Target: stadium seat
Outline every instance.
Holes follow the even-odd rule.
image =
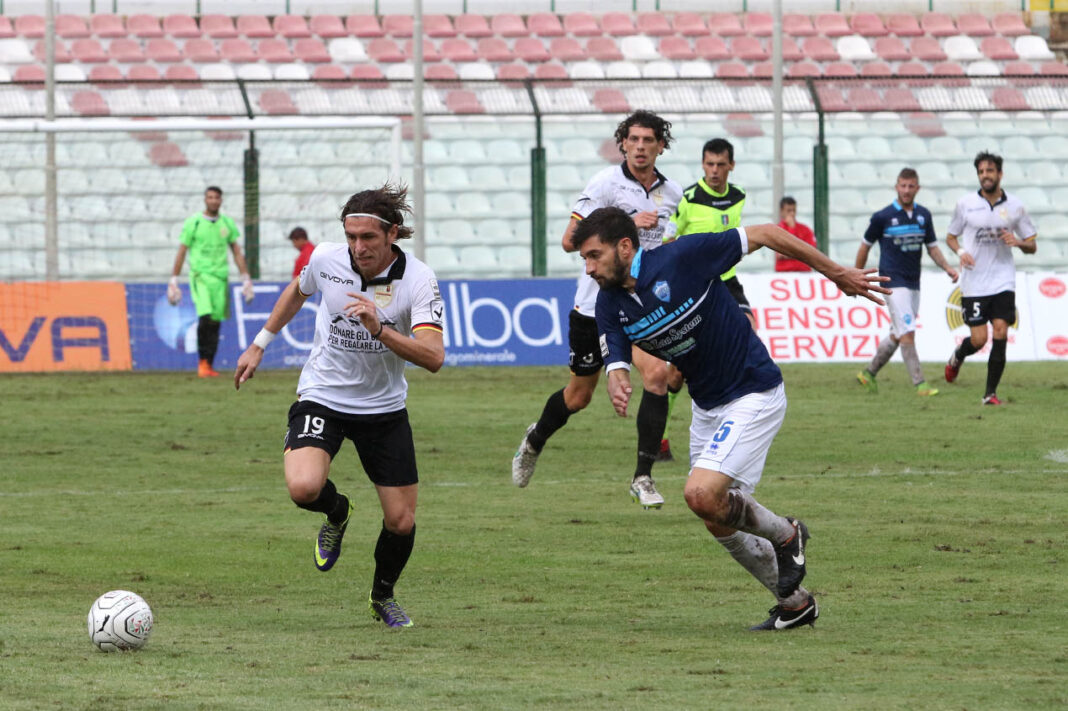
[[[945,61],[947,58],[947,54],[942,48],[938,40],[930,36],[925,36],[921,37],[916,37],[911,40],[910,47],[911,54],[915,60],[927,62],[934,62]]]
[[[923,64],[915,61],[900,63],[895,70],[895,75],[901,77],[924,77],[929,76],[928,68]]]
[[[962,77],[966,76],[966,72],[962,66],[953,62],[940,62],[932,66],[931,72],[932,76],[941,77]],[[964,79],[955,81],[953,80],[945,80],[942,82],[943,86],[962,86],[969,83]]]
[[[71,98],[71,107],[75,113],[85,116],[101,116],[110,114],[110,110],[107,103],[99,93],[89,90],[84,90],[80,91],[76,91]]]
[[[371,64],[358,64],[351,69],[350,75],[353,79],[371,81],[379,81],[385,78],[381,70],[378,66]]]
[[[764,61],[753,64],[751,73],[753,77],[761,79],[770,79],[773,77],[774,69],[773,63],[769,61]]]
[[[366,48],[367,56],[376,62],[383,63],[392,63],[403,62],[407,59],[399,46],[391,39],[385,38],[375,38],[370,41]],[[346,61],[341,59],[332,50],[331,55],[335,61]],[[331,50],[334,44],[341,40],[334,40],[331,44]],[[360,44],[357,40],[356,44]]]
[[[618,61],[623,59],[622,53],[612,37],[592,37],[587,40],[586,48],[586,52],[589,57],[600,62]]]
[[[445,81],[455,81],[460,79],[456,69],[451,64],[437,63],[425,65],[424,78],[428,80]],[[493,79],[492,69],[487,67],[489,78]]]
[[[252,63],[244,63],[236,67],[235,72],[237,78],[246,81],[269,81],[274,79],[270,68],[264,64],[254,62]]]
[[[1002,73],[1006,76],[1033,76],[1038,73],[1030,62],[1016,61],[1010,61],[1004,65]]]
[[[898,13],[889,15],[887,19],[887,28],[890,33],[898,37],[912,37],[922,35],[924,32],[916,18],[915,15]]]
[[[638,64],[624,60],[622,61],[609,63],[605,68],[605,76],[609,79],[634,79],[641,78],[642,74]]]
[[[950,16],[944,13],[936,12],[927,12],[922,15],[920,24],[925,34],[931,37],[944,37],[958,34],[958,30],[956,25]]]
[[[796,37],[808,37],[818,34],[813,25],[809,15],[789,13],[783,15],[783,31],[785,35]]]
[[[569,76],[573,79],[581,80],[586,79],[600,80],[605,78],[605,73],[604,68],[606,65],[599,62],[592,61],[576,62],[571,65]]]
[[[893,71],[889,64],[882,62],[876,61],[864,64],[861,69],[860,76],[872,78],[884,78],[893,76]]]
[[[1021,59],[1034,61],[1049,60],[1055,59],[1053,53],[1050,51],[1046,42],[1043,38],[1036,36],[1031,35],[1017,37],[1014,42],[1014,49]]]
[[[85,21],[81,16],[66,14],[55,15],[54,22],[55,32],[57,36],[65,39],[80,38],[88,37],[90,33]]]
[[[374,15],[358,14],[348,15],[345,21],[345,26],[349,35],[361,38],[383,38],[385,34],[378,20]]]
[[[565,31],[557,15],[549,12],[535,12],[528,16],[527,21],[529,32],[533,35],[539,37],[564,37]]]
[[[241,15],[237,17],[235,28],[240,35],[250,39],[271,38],[275,36],[275,32],[266,16],[262,15]]]
[[[818,62],[835,61],[839,60],[840,56],[837,51],[829,40],[823,37],[809,37],[804,40],[801,47],[804,55],[807,59]]]
[[[563,22],[563,27],[567,34],[574,37],[593,37],[601,35],[601,29],[593,15],[587,12],[574,12],[564,15]]]
[[[648,61],[661,58],[657,51],[652,39],[649,37],[641,35],[623,37],[620,41],[620,50],[625,59],[633,61]]]
[[[340,63],[360,63],[369,61],[363,45],[359,40],[349,37],[341,37],[329,40],[328,51],[333,61]],[[391,45],[392,60],[375,60],[378,61],[403,61],[403,56],[397,46],[390,40],[384,40]]]
[[[110,64],[99,64],[90,68],[88,75],[89,82],[98,83],[98,88],[110,88],[115,89],[126,85],[116,83],[121,81],[125,78],[119,68]]]
[[[669,36],[661,39],[659,44],[658,53],[661,57],[671,60],[690,60],[696,57],[693,48],[688,40],[683,37],[673,36]]]
[[[1001,70],[997,63],[990,61],[982,60],[969,63],[965,69],[965,74],[970,77],[989,76],[1001,76]]]
[[[510,38],[521,37],[528,37],[529,33],[527,28],[522,19],[518,14],[510,13],[501,13],[493,16],[490,21],[490,27],[494,34],[498,36]]]
[[[270,63],[287,63],[295,60],[289,49],[289,45],[285,40],[277,39],[261,39],[257,45],[256,52],[262,61]]]
[[[121,16],[113,14],[95,14],[89,16],[89,33],[99,38],[114,38],[127,36],[127,31]],[[4,36],[1,31],[0,36]]]
[[[334,15],[325,15],[321,14],[312,16],[309,21],[309,28],[312,33],[323,39],[330,39],[340,37],[345,37],[349,34],[340,18]]]
[[[848,92],[846,101],[852,110],[862,112],[874,112],[882,109],[884,105],[882,99],[876,90],[865,87],[852,87]]]
[[[144,82],[159,81],[163,78],[157,67],[147,64],[140,64],[129,67],[127,74],[127,78],[133,81]],[[146,85],[140,85],[143,87]]]
[[[496,71],[495,78],[502,81],[517,80],[525,80],[531,76],[526,64],[516,63],[509,64],[498,64]],[[470,66],[481,67],[485,65],[478,63]],[[463,79],[463,68],[461,68],[461,76]]]
[[[72,56],[67,46],[62,42],[54,42],[54,58],[56,63],[67,63],[72,60]],[[37,41],[34,46],[33,53],[33,57],[43,64],[46,62],[45,45],[44,39]],[[7,40],[4,42],[17,42],[21,40]]]
[[[200,26],[202,33],[213,39],[226,39],[238,37],[238,33],[231,18],[227,15],[213,14],[210,14],[201,16]]]
[[[6,65],[35,63],[35,59],[33,54],[25,41],[18,38],[11,39],[0,39],[0,64]],[[57,42],[57,49],[62,44]]]
[[[14,29],[16,34],[22,37],[30,39],[35,39],[44,37],[46,26],[44,17],[30,14],[26,15],[17,16],[14,21]]]
[[[707,61],[720,61],[733,59],[734,55],[728,47],[723,39],[715,36],[699,37],[695,42],[696,55],[700,58]]]
[[[459,63],[464,62],[474,62],[479,60],[480,55],[470,44],[466,39],[456,38],[442,40],[441,49],[441,55],[446,60]],[[510,56],[505,59],[496,61],[510,61]]]
[[[186,39],[193,38],[198,38],[202,36],[201,30],[192,16],[184,14],[171,14],[164,17],[162,23],[162,30],[164,34],[172,38]]]
[[[601,111],[605,113],[628,113],[631,109],[623,93],[616,89],[603,88],[595,90],[592,100],[593,105]]]
[[[819,66],[812,62],[803,61],[791,64],[788,68],[786,75],[791,78],[818,77],[822,75],[822,73]]]
[[[528,63],[538,63],[547,61],[551,58],[549,53],[540,39],[532,37],[521,37],[515,40],[514,51],[516,55],[519,59]]]
[[[980,50],[986,57],[992,60],[1003,61],[1019,60],[1019,57],[1008,40],[1002,37],[985,37],[980,44]]]
[[[74,64],[65,64],[56,66],[55,71],[55,81],[84,82],[88,79],[85,72],[81,66]],[[58,107],[58,104],[63,94],[58,94],[56,98],[57,104],[57,113],[62,113]]]
[[[275,16],[273,22],[273,30],[275,34],[287,39],[308,38],[312,35],[307,22],[302,15],[283,14]]]
[[[410,81],[414,79],[414,64],[410,62],[392,63],[385,68],[385,76],[387,80],[394,81]]]
[[[231,81],[237,78],[234,68],[229,63],[210,63],[203,65],[200,69],[200,77],[206,81]],[[214,92],[209,92],[205,95],[215,97]]]
[[[975,41],[970,37],[963,35],[959,35],[945,38],[943,48],[949,60],[958,62],[965,61],[975,61],[984,58]]]
[[[15,30],[10,18],[7,16],[0,15],[0,39],[8,39],[16,36]]]
[[[1001,145],[1001,149],[1005,155],[1010,156],[1014,159],[1034,159],[1040,157],[1034,142],[1031,137],[1023,135],[1014,135],[1006,136]]]
[[[617,12],[607,12],[602,17],[602,27],[605,34],[612,37],[621,37],[633,35],[639,33],[631,16],[629,13]]]
[[[646,12],[638,14],[636,26],[639,33],[646,36],[662,36],[672,34],[673,30],[665,14],[657,12]]]
[[[997,34],[1008,37],[1012,37],[1030,34],[1031,31],[1024,22],[1019,12],[1002,12],[994,15],[992,23],[992,28]]]
[[[717,65],[715,76],[718,78],[750,78],[750,73],[748,67],[744,64],[739,62],[722,62]]]
[[[874,135],[864,135],[857,139],[855,143],[855,151],[856,155],[871,159],[880,160],[893,158],[895,154],[888,140],[884,136]]]
[[[549,50],[551,57],[562,62],[581,61],[586,59],[586,54],[584,50],[577,40],[570,38],[559,37],[551,40]]]
[[[151,39],[146,42],[145,49],[145,55],[147,59],[159,63],[173,63],[182,61],[182,54],[172,40],[168,39]]]
[[[733,56],[743,61],[758,62],[767,60],[769,56],[768,52],[756,37],[740,36],[734,38],[731,42],[731,51]]]
[[[239,38],[223,39],[220,45],[220,56],[225,61],[233,63],[248,63],[257,62],[260,58],[247,40]]]
[[[896,37],[880,37],[875,39],[874,46],[875,53],[880,58],[887,61],[908,61],[912,56],[900,38]]]
[[[428,39],[424,39],[423,44],[423,60],[428,63],[439,62],[442,60],[442,55],[440,54],[432,41]],[[405,61],[414,57],[414,40],[410,39],[405,41],[404,50]]]
[[[839,37],[836,43],[836,50],[842,59],[848,62],[869,61],[875,59],[876,56],[868,42],[865,38],[855,35],[844,36]]]
[[[387,36],[397,38],[409,38],[413,36],[414,22],[412,15],[408,14],[392,14],[383,16],[381,26],[383,31]],[[426,28],[424,22],[424,33],[428,34]]]
[[[492,37],[487,37],[478,39],[477,50],[478,57],[481,61],[494,63],[514,61],[515,57],[511,50],[503,39]],[[446,43],[443,43],[443,52],[448,55]]]
[[[824,13],[816,15],[814,26],[819,33],[827,37],[838,37],[848,35],[852,33],[844,15],[837,13]]]
[[[709,28],[699,14],[692,12],[680,12],[675,14],[672,22],[674,33],[685,37],[709,35]],[[721,14],[711,16],[714,21],[718,21],[731,34],[744,34],[737,16]],[[726,34],[721,31],[716,34]],[[733,24],[729,21],[733,19]]]
[[[164,78],[169,81],[186,81],[197,80],[200,78],[196,70],[191,66],[180,64],[174,64],[166,68],[164,74]]]
[[[456,90],[448,93],[445,99],[445,105],[453,114],[480,114],[486,111],[479,101],[475,93],[467,90]]]
[[[971,37],[977,37],[988,36],[994,34],[989,22],[984,14],[976,13],[963,13],[957,16],[957,25],[961,34]]]
[[[666,61],[653,61],[643,64],[640,69],[642,78],[651,79],[673,79],[678,78],[678,73],[674,64]]]
[[[459,35],[470,38],[478,38],[489,37],[494,34],[488,22],[484,16],[476,14],[463,14],[456,17],[455,22],[455,28]]]
[[[856,34],[863,37],[882,37],[888,34],[888,30],[879,16],[874,13],[861,12],[853,15],[850,23],[851,31]]]
[[[743,18],[744,33],[757,37],[768,37],[772,36],[773,30],[773,19],[771,13],[761,12],[746,12]]]
[[[294,115],[299,113],[297,106],[293,103],[292,99],[286,91],[275,89],[268,89],[261,93],[258,99],[261,110],[266,114],[271,115]]]
[[[196,63],[211,63],[219,61],[219,57],[214,42],[208,39],[188,39],[183,46],[183,55],[186,60]]]
[[[1057,188],[1061,186],[1063,182],[1063,176],[1060,169],[1056,163],[1044,160],[1038,160],[1026,164],[1025,169],[1027,179],[1034,185],[1047,188]],[[1038,153],[1044,157],[1048,157],[1038,146]],[[1055,137],[1062,139],[1063,142],[1063,137]]]
[[[121,38],[111,39],[108,47],[107,54],[110,60],[120,64],[127,64],[144,62],[146,58],[138,41],[131,39]]]
[[[331,55],[321,40],[317,38],[308,37],[304,38],[296,39],[293,44],[294,53],[297,59],[306,63],[323,63],[331,61]]]
[[[311,77],[308,67],[303,64],[297,63],[291,63],[289,64],[281,64],[274,68],[273,75],[273,79],[283,81],[294,81],[303,82],[308,81]],[[317,86],[313,88],[300,91],[321,91]],[[297,105],[302,108],[306,105],[299,100]]]

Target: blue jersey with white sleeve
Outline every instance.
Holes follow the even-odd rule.
[[[863,238],[864,242],[870,246],[878,242],[880,246],[879,275],[890,277],[890,281],[882,285],[889,288],[900,287],[919,289],[923,246],[932,244],[937,241],[932,222],[931,214],[926,208],[914,203],[911,216],[896,200],[888,206],[873,214]]]
[[[595,313],[601,337],[602,351],[609,370],[631,361],[632,345],[672,363],[684,374],[692,400],[700,407],[708,410],[751,393],[766,391],[782,383],[782,374],[719,276],[735,265],[749,248],[744,229],[733,229],[719,233],[694,234],[649,251],[638,249],[629,272],[637,280],[632,294],[621,287],[600,290]]]

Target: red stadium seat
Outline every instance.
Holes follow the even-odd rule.
[[[877,61],[865,63],[861,68],[860,76],[865,77],[876,78],[893,77],[893,72],[889,64]]]
[[[354,14],[347,17],[345,25],[350,35],[361,38],[377,38],[384,37],[385,34],[376,17],[372,15],[366,15]]]
[[[783,36],[782,43],[782,51],[784,61],[791,62],[799,61],[803,59],[804,55],[797,43],[793,38],[787,36]]]
[[[826,84],[817,84],[817,90],[822,110],[830,112],[847,111],[852,108],[846,100],[841,90],[837,86]]]
[[[324,64],[315,67],[312,72],[311,78],[321,83],[318,85],[327,89],[332,89],[349,88],[353,86],[353,82],[341,81],[348,79],[344,69],[338,66],[330,64]]]
[[[32,39],[44,37],[45,33],[46,25],[44,17],[37,15],[22,15],[15,18],[14,27],[16,34],[22,37]]]
[[[519,15],[510,13],[501,13],[493,16],[490,22],[490,26],[494,34],[503,37],[527,37],[529,34],[528,30],[522,19]]]
[[[601,35],[601,29],[593,15],[587,12],[575,12],[564,15],[563,24],[564,30],[570,35],[574,37],[592,37]]]
[[[690,60],[696,57],[694,50],[690,43],[685,37],[673,36],[668,36],[661,39],[658,50],[659,54],[666,59],[671,60]]]
[[[899,37],[910,37],[922,35],[924,32],[915,16],[911,14],[903,14],[899,13],[890,15],[887,20],[887,28],[889,32]]]
[[[159,71],[155,66],[146,64],[135,65],[130,67],[127,74],[127,79],[138,81],[158,81],[163,78]]]
[[[821,37],[809,37],[804,40],[802,44],[802,50],[805,57],[811,60],[819,62],[840,60],[840,56],[828,39]]]
[[[326,63],[331,61],[331,57],[325,44],[318,38],[309,37],[305,38],[296,39],[293,45],[293,50],[296,58],[305,63]]]
[[[954,62],[941,62],[933,65],[931,71],[931,75],[937,77],[943,77],[940,83],[944,86],[965,86],[969,84],[965,70],[961,65]]]
[[[858,34],[864,37],[882,37],[888,35],[888,30],[878,15],[874,13],[855,13],[850,23],[853,33]]]
[[[947,56],[936,38],[927,36],[912,38],[910,45],[910,50],[914,59],[922,61],[931,62],[944,61]]]
[[[88,76],[89,81],[97,84],[99,88],[112,89],[122,88],[127,85],[118,83],[125,79],[120,69],[114,65],[106,64],[99,64],[89,68]]]
[[[320,37],[326,39],[348,36],[348,32],[345,28],[344,24],[339,17],[332,15],[315,15],[310,18],[309,24],[309,28],[311,32]]]
[[[423,17],[423,30],[425,35],[432,38],[452,38],[457,36],[457,32],[449,16],[441,14],[430,14]]]
[[[520,60],[530,63],[549,61],[550,56],[540,39],[529,37],[524,37],[516,40],[514,46],[514,52]]]
[[[434,45],[432,41],[428,39],[424,39],[423,44],[423,60],[426,62],[441,62],[442,56]],[[405,58],[409,59],[414,57],[414,40],[410,39],[405,42],[404,49]]]
[[[606,88],[596,89],[592,98],[592,104],[605,113],[629,113],[631,109],[623,93],[617,89]]]
[[[1008,76],[1032,76],[1038,73],[1031,63],[1022,61],[1011,61],[1006,63],[1003,69],[1003,75]]]
[[[936,114],[928,112],[917,111],[909,114],[905,117],[904,122],[907,129],[914,134],[923,137],[936,137],[945,135],[945,131],[940,120]]]
[[[429,80],[444,81],[455,81],[459,79],[458,73],[451,65],[442,63],[431,64],[426,66],[424,74],[424,78]]]
[[[927,12],[922,15],[920,24],[924,33],[932,37],[939,37],[950,36],[958,34],[957,28],[951,17],[947,14],[936,12]]]
[[[367,46],[367,53],[370,58],[377,62],[390,63],[401,62],[405,61],[405,55],[397,44],[393,40],[385,38],[375,38],[370,41]]]
[[[311,32],[303,16],[297,15],[288,15],[284,14],[275,16],[273,23],[273,29],[276,34],[288,39],[306,38],[311,36]]]
[[[182,59],[182,54],[172,40],[157,38],[148,40],[145,47],[145,54],[147,59],[160,63],[169,63],[180,62]]]
[[[215,39],[236,38],[238,33],[230,17],[225,15],[213,14],[201,16],[200,26],[203,33],[210,37]]]
[[[470,38],[492,37],[493,33],[488,22],[484,16],[476,14],[462,14],[455,19],[455,28],[460,35]]]
[[[858,74],[854,64],[847,62],[830,62],[824,66],[824,75],[830,77],[838,77],[845,78],[856,77]]]
[[[474,62],[479,60],[479,53],[473,48],[467,40],[459,38],[450,38],[442,41],[441,48],[441,55],[447,60],[454,62]]]
[[[166,68],[163,77],[169,81],[189,81],[198,80],[199,76],[194,68],[188,65],[180,64],[174,64]]]
[[[46,78],[45,67],[34,64],[24,64],[16,67],[12,77],[12,81],[18,83],[36,83],[23,88],[31,89],[42,89]],[[40,84],[35,84],[40,81]]]
[[[871,112],[885,110],[883,101],[878,92],[873,89],[865,87],[854,87],[849,90],[846,103],[850,106],[851,110],[863,112]]]
[[[898,112],[902,112],[919,111],[922,107],[910,90],[903,88],[896,87],[886,89],[883,98],[883,104],[886,110]]]
[[[5,16],[0,16],[0,39],[5,39],[13,37],[16,35],[14,27],[9,17]]]
[[[994,33],[987,18],[983,15],[979,13],[961,13],[957,19],[957,24],[961,34],[973,37],[988,36]]]
[[[82,17],[68,14],[60,14],[54,18],[55,33],[60,37],[67,39],[88,37],[90,33],[85,21]]]
[[[109,59],[100,42],[94,39],[79,39],[72,42],[71,47],[71,53],[74,59],[81,63],[94,63],[107,62]]]
[[[73,111],[79,115],[88,116],[102,116],[109,115],[110,111],[107,103],[101,95],[95,91],[88,90],[76,91],[71,98],[70,104]]]
[[[1004,61],[1018,60],[1019,56],[1015,51],[1011,43],[1006,39],[1002,37],[985,37],[980,44],[980,48],[983,54],[990,59]]]
[[[649,12],[639,14],[637,20],[637,29],[639,33],[649,36],[661,36],[673,34],[673,30],[666,16],[658,12]]]
[[[144,62],[146,58],[140,43],[136,40],[124,38],[111,39],[107,52],[109,58],[116,63],[125,64]]]
[[[994,88],[991,97],[991,101],[996,108],[1003,111],[1023,111],[1032,109],[1021,93],[1014,87],[1003,86]]]
[[[699,14],[691,12],[680,12],[674,16],[672,24],[674,30],[676,34],[686,37],[704,36],[709,34],[709,29]],[[735,16],[729,15],[737,25],[739,32],[735,34],[741,33],[741,27]]]
[[[992,22],[993,31],[1003,36],[1012,37],[1031,34],[1031,31],[1024,22],[1019,12],[1002,12],[995,15]]]
[[[828,37],[836,37],[851,34],[853,33],[847,22],[844,15],[837,13],[823,13],[816,16],[815,23],[816,30],[821,34]]]
[[[600,62],[620,61],[623,60],[623,56],[613,37],[592,37],[587,41],[586,48],[586,53],[590,58]]]
[[[807,37],[817,34],[811,20],[807,15],[797,14],[784,14],[783,21],[783,33],[795,37]]]
[[[1040,68],[1040,74],[1047,76],[1060,76],[1058,77],[1068,76],[1068,65],[1062,62],[1050,61],[1041,63]]]
[[[473,91],[465,90],[455,90],[448,92],[445,101],[446,106],[452,113],[461,114],[478,114],[486,112]]]
[[[183,51],[184,59],[196,63],[213,63],[219,61],[219,54],[215,47],[215,43],[207,39],[188,39],[183,46]]]
[[[750,113],[729,113],[724,121],[724,127],[729,134],[738,137],[756,137],[764,135],[763,129]]]
[[[59,40],[54,43],[54,58],[56,63],[68,63],[72,61],[72,57],[71,53],[65,44]],[[33,53],[35,58],[40,62],[45,63],[47,59],[46,57],[45,44],[44,40],[38,40],[34,46]]]
[[[413,36],[414,22],[412,15],[402,14],[385,15],[382,19],[382,30],[388,36],[396,38],[409,38]]]
[[[534,71],[534,78],[541,80],[561,80],[569,78],[566,68],[562,65],[554,62],[547,62],[536,67]]]
[[[739,62],[730,61],[719,63],[716,70],[716,78],[749,78],[750,74],[747,66]]]
[[[900,63],[895,72],[896,76],[903,77],[924,77],[929,76],[929,72],[924,64],[914,61]]]
[[[375,64],[357,64],[351,70],[350,75],[353,79],[366,80],[383,80],[385,77],[381,70]]]
[[[201,30],[192,16],[181,14],[172,14],[164,17],[162,29],[165,34],[174,38],[198,38],[202,36]]]
[[[508,45],[503,39],[492,37],[486,37],[478,40],[477,49],[480,60],[494,63],[514,61],[515,57]]]
[[[752,77],[760,79],[769,79],[773,77],[774,69],[773,63],[769,61],[755,63],[752,68]]]
[[[256,52],[263,61],[274,64],[277,63],[288,63],[294,61],[293,55],[290,51],[288,43],[284,40],[278,39],[263,39],[258,42]]]
[[[731,51],[733,56],[744,61],[763,61],[768,59],[769,53],[757,38],[744,36],[734,38],[731,42]]]
[[[752,36],[763,37],[770,37],[773,32],[773,19],[771,13],[757,12],[749,12],[744,15],[743,24],[746,33]]]
[[[222,41],[220,45],[220,55],[223,61],[234,63],[251,63],[259,61],[259,57],[248,41],[240,38],[230,38]]]
[[[236,25],[236,29],[239,34],[247,38],[257,39],[258,38],[274,38],[275,32],[265,15],[242,15],[237,17]]]
[[[499,64],[496,71],[496,78],[499,80],[524,80],[530,77],[530,72],[525,64],[513,63]],[[543,67],[552,65],[540,65]]]
[[[527,20],[529,32],[533,35],[539,37],[561,37],[566,33],[559,19],[555,14],[546,12],[531,13]]]
[[[580,61],[588,59],[585,51],[576,39],[562,37],[558,37],[551,40],[549,50],[551,57],[561,62]]]
[[[145,39],[162,37],[163,33],[158,18],[152,15],[142,14],[128,16],[126,24],[128,33],[135,37]]]
[[[888,61],[906,61],[911,59],[912,55],[905,46],[902,40],[897,37],[878,37],[874,43],[874,49],[876,54],[881,58]]]
[[[268,115],[292,115],[300,113],[297,107],[293,102],[292,99],[286,91],[278,89],[269,89],[262,92],[259,97],[259,102],[261,110]]]
[[[733,58],[734,56],[723,39],[715,36],[698,37],[695,42],[695,48],[697,56],[704,60],[713,61],[720,61]]]
[[[710,16],[708,26],[711,34],[730,37],[747,34],[738,16],[732,13],[715,13]]]
[[[627,13],[615,12],[608,12],[602,18],[602,26],[605,34],[614,37],[630,36],[638,33],[631,15]]]
[[[791,78],[814,77],[818,77],[822,75],[819,66],[812,62],[803,61],[791,64],[785,75]]]

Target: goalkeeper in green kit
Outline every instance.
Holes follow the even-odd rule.
[[[242,251],[237,241],[239,232],[232,218],[220,212],[222,201],[222,189],[209,185],[204,194],[205,209],[187,218],[183,226],[178,249],[167,291],[168,302],[176,306],[182,298],[177,281],[188,251],[190,262],[190,290],[198,318],[197,330],[199,363],[198,377],[216,377],[220,374],[212,367],[217,350],[221,323],[229,316],[227,246],[231,251],[242,278],[242,295],[247,304],[254,297],[254,289]]]

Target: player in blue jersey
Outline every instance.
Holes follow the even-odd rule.
[[[939,250],[930,211],[914,201],[920,187],[918,175],[914,169],[906,167],[900,171],[895,187],[898,199],[872,216],[855,259],[855,268],[865,268],[871,247],[877,243],[880,247],[879,273],[891,279],[886,285],[893,291],[886,300],[891,320],[890,337],[881,342],[868,367],[857,374],[857,381],[873,393],[877,392],[876,374],[890,359],[900,345],[903,359],[918,396],[935,396],[939,391],[926,383],[915,344],[916,319],[919,308],[922,247],[926,248],[932,259],[955,283],[959,275]]]
[[[776,515],[753,499],[770,445],[784,418],[786,402],[781,373],[719,276],[761,245],[806,263],[833,280],[848,296],[860,295],[882,305],[877,293],[891,293],[878,284],[888,279],[864,270],[841,266],[779,227],[767,225],[689,236],[651,251],[639,248],[635,223],[619,208],[607,207],[593,211],[574,231],[571,241],[584,260],[586,271],[599,285],[596,314],[612,403],[618,414],[625,416],[631,392],[629,373],[632,345],[674,365],[684,374],[693,403],[690,448],[691,471],[683,494],[690,508],[734,558],[777,597],[769,619],[751,629],[787,629],[813,623],[819,613],[815,599],[803,586],[807,527],[797,519]]]

